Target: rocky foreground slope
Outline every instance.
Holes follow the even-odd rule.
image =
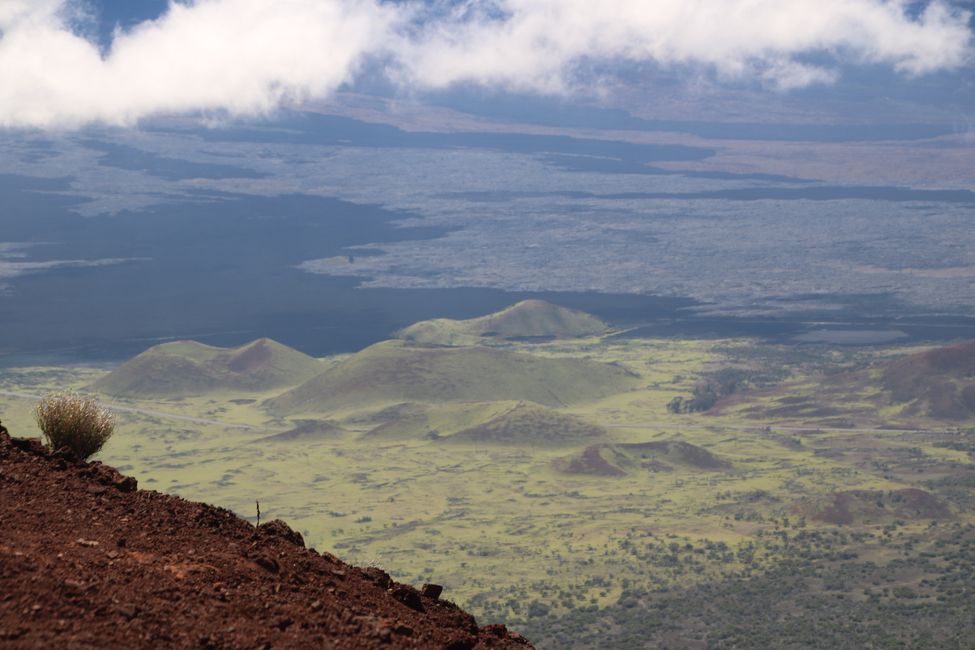
[[[48,454],[38,440],[12,439],[0,431],[0,646],[16,648],[56,647],[335,648],[529,648],[527,640],[501,626],[479,627],[472,616],[440,597],[435,585],[419,590],[395,583],[380,569],[351,567],[331,555],[305,548],[299,535],[277,520],[256,528],[227,510],[150,491],[137,491],[135,481],[100,463],[79,462],[61,454]]]

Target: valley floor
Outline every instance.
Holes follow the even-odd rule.
[[[975,585],[963,577],[975,547],[975,430],[872,408],[870,386],[846,397],[842,418],[833,404],[783,411],[783,400],[813,396],[810,381],[827,373],[859,371],[904,350],[764,346],[750,341],[594,340],[505,345],[538,358],[584,358],[615,364],[639,377],[631,390],[536,412],[505,402],[444,404],[406,409],[398,427],[382,426],[382,409],[352,408],[292,416],[270,415],[264,402],[282,393],[217,393],[186,399],[104,399],[119,411],[121,427],[99,458],[138,479],[141,486],[222,506],[254,520],[258,500],[263,517],[284,519],[317,548],[332,550],[350,562],[380,566],[403,583],[440,582],[457,602],[484,620],[508,622],[543,647],[586,647],[587,640],[612,638],[626,648],[641,634],[656,644],[758,646],[777,620],[792,621],[799,639],[816,627],[810,622],[855,612],[864,642],[943,640],[948,645],[969,611]],[[22,368],[0,372],[0,417],[14,435],[37,436],[30,412],[36,396],[51,390],[82,389],[107,374],[99,368]],[[742,388],[707,413],[671,413],[673,398],[689,399],[703,383],[726,381],[732,368]],[[542,433],[506,439],[504,419],[515,413]],[[572,441],[552,437],[553,422],[563,431],[581,420],[603,430],[590,436],[583,427]],[[745,590],[767,600],[769,611],[743,611],[735,594]],[[692,622],[685,612],[691,601],[709,601],[709,618]],[[911,629],[870,623],[875,618],[923,621]],[[742,627],[741,616],[762,621]]]

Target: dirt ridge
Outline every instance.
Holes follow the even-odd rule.
[[[394,582],[382,569],[351,567],[332,555],[305,548],[301,535],[278,520],[256,527],[225,509],[137,488],[136,481],[99,462],[78,461],[65,452],[49,453],[38,440],[12,438],[0,431],[0,646],[13,648],[116,647],[147,648],[440,648],[454,650],[481,648],[531,648],[526,639],[500,625],[479,627],[473,616],[440,597],[440,587],[428,584],[422,589]]]

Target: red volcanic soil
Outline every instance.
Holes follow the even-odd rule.
[[[64,454],[48,454],[37,440],[15,440],[0,432],[0,646],[7,648],[378,648],[530,648],[527,640],[501,626],[478,627],[474,618],[440,596],[435,585],[419,590],[392,582],[382,570],[351,567],[329,554],[305,548],[300,535],[278,520],[256,528],[227,510],[150,491],[137,491],[135,481],[100,463],[77,462]]]

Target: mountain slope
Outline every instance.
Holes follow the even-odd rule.
[[[511,409],[516,402],[454,402],[432,403],[406,402],[395,404],[361,416],[356,421],[373,427],[361,437],[365,439],[382,439],[386,440],[407,439],[439,439],[496,417]]]
[[[267,402],[269,410],[278,415],[291,415],[402,402],[496,401],[525,400],[549,406],[557,406],[595,400],[627,390],[636,384],[637,378],[622,367],[580,359],[538,357],[508,350],[484,347],[449,348],[414,346],[396,341],[388,341],[371,346],[309,381]]]
[[[462,345],[474,343],[484,338],[509,339],[553,338],[573,338],[603,334],[608,328],[606,323],[588,313],[568,309],[540,300],[526,300],[500,311],[486,316],[468,320],[437,319],[419,322],[399,332],[398,337],[411,342],[444,345]]]
[[[298,351],[264,337],[237,348],[218,348],[191,341],[182,341],[162,344],[149,349],[119,367],[92,385],[93,390],[114,396],[138,398],[170,398],[197,395],[219,391],[262,391],[296,385],[322,372],[323,368],[319,361]]]
[[[591,441],[606,435],[605,430],[576,416],[560,413],[532,403],[519,402],[505,412],[479,424],[457,432],[446,438],[447,441],[458,442],[493,443],[519,445],[565,445]]]
[[[626,444],[601,444],[591,445],[581,452],[555,460],[555,468],[564,473],[597,476],[618,477],[637,472],[670,472],[676,469],[685,469],[693,471],[721,471],[731,469],[731,463],[716,456],[704,448],[679,440]]]
[[[495,402],[399,403],[359,417],[356,421],[361,424],[375,424],[373,428],[363,435],[363,439],[399,440],[406,439],[426,439],[444,442],[458,442],[515,445],[552,446],[590,442],[606,434],[605,430],[576,416],[562,413],[534,403],[522,401],[501,401]]]
[[[921,414],[944,420],[962,420],[975,417],[975,340],[964,343],[942,347],[910,355],[888,364],[883,370],[881,382],[892,403],[904,405],[904,411],[908,414]]]
[[[768,390],[737,394],[721,400],[708,414],[719,415],[736,412],[743,416],[764,419],[778,418],[817,424],[851,426],[855,424],[877,426],[899,425],[913,427],[935,423],[958,423],[975,420],[975,340],[909,354],[869,369],[809,379]]]
[[[435,589],[421,591],[395,583],[379,568],[359,569],[303,546],[302,537],[277,520],[257,528],[226,510],[153,492],[136,491],[134,481],[99,463],[85,463],[46,453],[38,441],[14,440],[0,432],[0,626],[0,646],[23,648],[83,647],[244,648],[525,648],[528,642],[501,626],[479,627],[473,617],[438,596]]]
[[[273,442],[282,443],[303,443],[340,438],[348,432],[337,423],[326,420],[296,420],[292,429],[266,436],[255,441],[259,443]]]

